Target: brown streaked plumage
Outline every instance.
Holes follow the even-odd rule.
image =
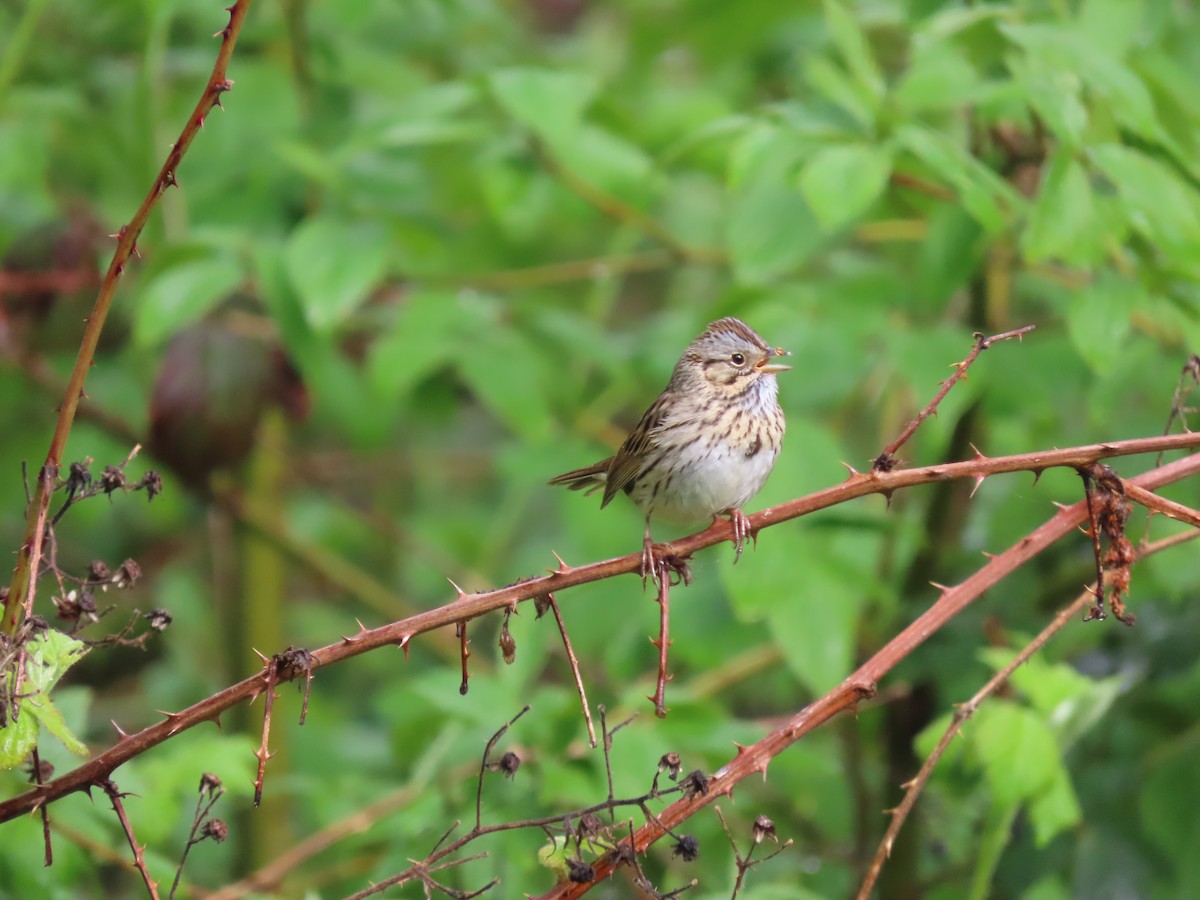
[[[550,484],[591,492],[603,488],[602,508],[622,490],[647,514],[643,546],[643,574],[655,574],[656,560],[650,534],[650,521],[697,522],[721,514],[729,515],[734,526],[736,552],[739,558],[750,526],[741,508],[762,488],[780,452],[785,423],[777,398],[776,374],[791,367],[770,362],[787,352],[770,346],[752,329],[739,319],[729,317],[713,322],[690,344],[677,364],[669,382],[616,453],[605,460],[552,478]]]

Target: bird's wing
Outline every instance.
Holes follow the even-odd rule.
[[[655,432],[661,425],[666,415],[667,405],[661,397],[647,409],[642,418],[612,458],[605,485],[602,507],[608,504],[618,491],[627,489],[639,474],[655,441]]]

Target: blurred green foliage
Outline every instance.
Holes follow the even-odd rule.
[[[682,2],[290,0],[253,7],[228,72],[236,85],[192,147],[128,267],[88,391],[96,409],[73,429],[68,458],[118,464],[136,438],[151,443],[130,469],[162,468],[167,492],[148,507],[133,495],[81,504],[58,527],[57,563],[69,572],[134,556],[147,575],[88,636],[97,637],[132,608],[167,607],[175,624],[145,652],[96,648],[55,693],[64,733],[107,747],[113,720],[130,732],[255,670],[252,652],[315,645],[452,599],[447,576],[470,590],[507,583],[553,564],[552,549],[574,563],[637,550],[640,514],[545,487],[546,478],[604,455],[662,386],[682,348],[712,318],[735,313],[796,357],[780,388],[790,427],[781,461],[756,508],[838,482],[843,460],[861,469],[923,404],[978,332],[1037,324],[1024,343],[996,345],[902,452],[911,464],[1160,433],[1182,362],[1200,343],[1200,23],[1192,5],[1141,0]],[[277,703],[264,810],[248,808],[260,705],[223,727],[186,733],[114,773],[156,878],[171,878],[203,770],[225,780],[233,842],[196,848],[184,879],[212,888],[240,877],[312,833],[379,800],[378,822],[299,865],[262,896],[341,896],[421,858],[455,819],[472,820],[474,771],[487,738],[527,702],[534,707],[501,742],[526,760],[513,782],[488,779],[485,822],[555,814],[603,800],[607,789],[600,753],[589,751],[558,633],[524,609],[511,623],[517,662],[501,665],[494,620],[474,624],[471,693],[459,696],[455,645],[435,635],[317,673],[306,725],[290,689]],[[1139,625],[1073,624],[968,724],[900,837],[880,890],[887,898],[1200,896],[1195,798],[1199,793],[1195,587],[1200,567],[1186,546],[1136,568],[1132,598]],[[735,570],[726,546],[695,559],[696,584],[675,594],[669,718],[649,716],[656,609],[633,578],[604,582],[559,596],[592,701],[637,718],[613,742],[616,795],[645,792],[663,752],[708,772],[842,677],[937,597],[930,580],[951,584],[1081,493],[1073,472],[924,489],[864,501],[769,530]],[[92,292],[116,231],[138,204],[208,76],[225,12],[199,0],[100,4],[34,1],[0,6],[0,251],[3,261],[0,545],[16,548],[24,525],[20,461],[39,465]],[[796,845],[750,874],[746,897],[843,898],[854,889],[899,794],[952,711],[1091,577],[1090,542],[1079,536],[1026,565],[901,665],[861,713],[804,739],[723,807],[743,849],[758,813]],[[142,897],[136,877],[92,848],[129,856],[114,815],[78,794],[54,806],[56,865],[43,869],[37,817],[0,829],[0,895]],[[542,833],[522,830],[483,841],[489,857],[438,876],[465,889],[501,876],[498,897],[546,891],[555,876],[538,862]],[[728,897],[735,867],[714,815],[690,820],[702,854],[689,864],[656,846],[644,867],[663,890],[699,878],[693,897]],[[211,480],[259,512],[252,523],[205,498]],[[75,758],[48,739],[41,758],[68,768]],[[591,895],[629,897],[626,874]],[[47,617],[56,584],[44,578],[39,601]],[[35,290],[14,273],[54,274]],[[1194,506],[1194,484],[1171,493]]]

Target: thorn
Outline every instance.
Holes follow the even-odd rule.
[[[973,498],[979,488],[985,480],[987,476],[980,474],[975,476],[974,483],[969,494],[969,498]]]
[[[1040,479],[1045,469],[1033,469],[1033,485],[1036,486]]]
[[[447,577],[447,580],[455,590],[457,595],[456,600],[461,600],[467,596],[465,592],[451,579]]]
[[[930,581],[929,583],[942,592],[948,592],[951,588],[947,586],[934,581]]]
[[[412,636],[410,633],[402,636],[397,646],[403,651],[406,661],[409,659],[409,643]]]
[[[552,554],[558,563],[558,567],[554,570],[549,570],[553,573],[560,574],[564,574],[571,571],[572,567],[565,563],[565,562],[556,551],[552,550]]]
[[[123,730],[114,720],[109,720],[118,734],[118,741],[123,741],[129,737],[128,733]]]
[[[848,470],[849,478],[859,477],[861,473],[856,470],[855,468],[845,461],[841,461],[841,465]]]
[[[987,458],[973,443],[969,443],[969,445],[974,452],[975,456],[973,458],[983,460]]]
[[[355,621],[359,628],[360,633],[364,633],[369,630],[361,621],[361,620],[355,617]]]
[[[891,504],[892,500],[893,491],[888,491],[882,492],[885,499],[885,505],[886,510],[890,511]]]
[[[746,746],[739,743],[735,741],[733,741],[736,751],[735,758],[741,757],[743,755],[748,752],[748,748]]]
[[[997,558],[996,554],[991,553],[987,551],[981,551],[982,555],[984,555],[986,559],[992,560]]]
[[[268,762],[276,753],[269,752],[261,748],[258,748],[253,755],[261,762]]]
[[[264,655],[255,648],[252,647],[251,649],[254,654],[258,657],[261,662],[265,665],[269,663],[269,658]]]
[[[1057,501],[1051,501],[1052,505],[1053,505],[1061,511],[1064,511],[1069,509],[1071,505],[1069,504],[1064,504]]]

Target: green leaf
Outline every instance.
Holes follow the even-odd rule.
[[[36,718],[38,725],[54,735],[71,752],[81,756],[88,754],[88,747],[70,731],[61,713],[46,693],[25,699],[21,712],[22,718],[29,712]]]
[[[744,285],[762,285],[793,271],[814,254],[823,242],[823,233],[816,217],[799,191],[782,183],[760,182],[748,188],[735,199],[726,235],[726,240],[737,280]]]
[[[906,125],[898,128],[895,135],[900,144],[930,168],[934,176],[947,182],[954,188],[961,202],[978,222],[988,231],[998,233],[1006,229],[1012,209],[1021,205],[1022,200],[1011,186],[973,156],[963,147],[940,133],[919,125]]]
[[[156,344],[201,318],[238,287],[243,278],[240,266],[232,259],[221,255],[213,258],[181,263],[170,268],[147,285],[142,294],[142,302],[138,305],[134,327],[134,338],[141,345]]]
[[[832,232],[855,221],[868,210],[884,190],[891,172],[892,155],[890,149],[876,145],[860,144],[849,144],[823,148],[804,165],[799,177],[799,184],[810,208],[827,232]]]
[[[494,71],[489,77],[489,84],[496,99],[509,115],[552,144],[557,145],[572,138],[581,120],[583,112],[591,101],[599,85],[595,78],[578,72],[521,67]]]
[[[1169,137],[1158,120],[1152,96],[1142,81],[1116,56],[1093,42],[1076,28],[1045,24],[1021,24],[1007,23],[1000,26],[1004,34],[1022,48],[1040,66],[1052,67],[1081,81],[1088,89],[1104,99],[1117,122],[1150,139],[1169,142]]]
[[[1082,0],[1078,14],[1078,30],[1093,46],[1120,59],[1139,37],[1138,33],[1145,16],[1144,0]]]
[[[378,397],[390,407],[423,378],[452,360],[459,344],[465,310],[454,291],[427,289],[407,294],[391,328],[371,345],[368,355],[368,370],[371,383]]]
[[[533,240],[541,233],[555,208],[553,203],[555,187],[554,180],[539,168],[511,159],[490,159],[478,164],[477,173],[482,197],[493,220],[512,238],[522,241]]]
[[[1190,254],[1200,241],[1200,217],[1196,192],[1187,182],[1161,163],[1136,150],[1116,144],[1094,146],[1089,152],[1091,159],[1113,184],[1127,207],[1131,225],[1168,251],[1182,255]]]
[[[87,747],[71,733],[60,712],[54,705],[49,695],[62,677],[88,650],[83,643],[60,632],[49,630],[29,643],[26,670],[27,693],[22,699],[18,719],[0,730],[0,768],[12,768],[22,763],[37,744],[42,727],[58,738],[72,752],[83,755],[87,753]]]
[[[857,18],[848,11],[839,0],[824,0],[825,19],[832,38],[853,77],[857,95],[865,108],[870,111],[872,120],[877,115],[885,90],[884,80],[874,59],[869,44]]]
[[[478,328],[460,337],[461,343],[457,366],[462,378],[485,406],[516,434],[533,443],[544,441],[550,435],[553,419],[548,408],[543,386],[554,378],[548,359],[542,356],[524,333],[510,327],[486,327],[482,316],[475,320]]]
[[[857,618],[866,592],[861,582],[861,573],[847,558],[846,552],[828,535],[787,527],[773,529],[762,537],[760,548],[736,567],[723,567],[720,573],[739,616],[749,621],[766,620],[790,670],[813,694],[820,694],[842,681],[852,669]]]
[[[1082,357],[1095,372],[1105,371],[1115,353],[1119,353],[1130,328],[1132,314],[1146,295],[1140,283],[1112,275],[1102,277],[1093,285],[1080,291],[1073,297],[1067,312],[1067,325],[1071,341]]]
[[[389,242],[384,229],[365,223],[354,223],[322,214],[307,219],[292,233],[285,250],[285,263],[292,286],[299,296],[308,323],[317,332],[327,332],[337,327],[364,302],[387,270]]]
[[[1043,848],[1057,835],[1078,825],[1082,819],[1082,813],[1080,805],[1065,769],[1060,769],[1049,785],[1040,791],[1029,801],[1028,808],[1029,817],[1034,827],[1035,842],[1039,848]]]
[[[948,43],[937,43],[930,47],[920,49],[893,92],[893,100],[903,109],[913,113],[955,109],[975,99],[980,89],[981,80],[975,69],[955,46]]]
[[[83,643],[65,634],[52,630],[45,632],[37,639],[29,643],[26,670],[27,683],[37,692],[50,692],[66,672],[87,653],[87,648]]]
[[[39,730],[37,717],[24,711],[24,704],[22,711],[15,722],[9,721],[4,728],[0,730],[0,769],[9,770],[21,765],[27,758],[37,744]]]
[[[1035,797],[1064,772],[1054,736],[1038,715],[1015,704],[993,698],[978,711],[967,733],[980,760],[995,802],[1001,805],[1024,802]]]
[[[1072,265],[1089,266],[1101,260],[1106,252],[1106,235],[1096,214],[1091,186],[1083,165],[1065,148],[1059,148],[1054,154],[1030,214],[1028,224],[1021,237],[1021,249],[1029,262],[1037,262],[1058,259]]]
[[[564,141],[555,145],[555,155],[568,169],[589,183],[606,191],[619,194],[625,199],[639,199],[649,195],[653,187],[651,160],[640,148],[610,132],[595,126],[585,124],[580,126],[570,141]]]
[[[843,71],[827,58],[820,56],[813,56],[805,61],[804,66],[805,79],[818,94],[829,101],[849,115],[864,131],[868,131],[874,126],[876,110],[875,106],[864,97],[863,93]]]

